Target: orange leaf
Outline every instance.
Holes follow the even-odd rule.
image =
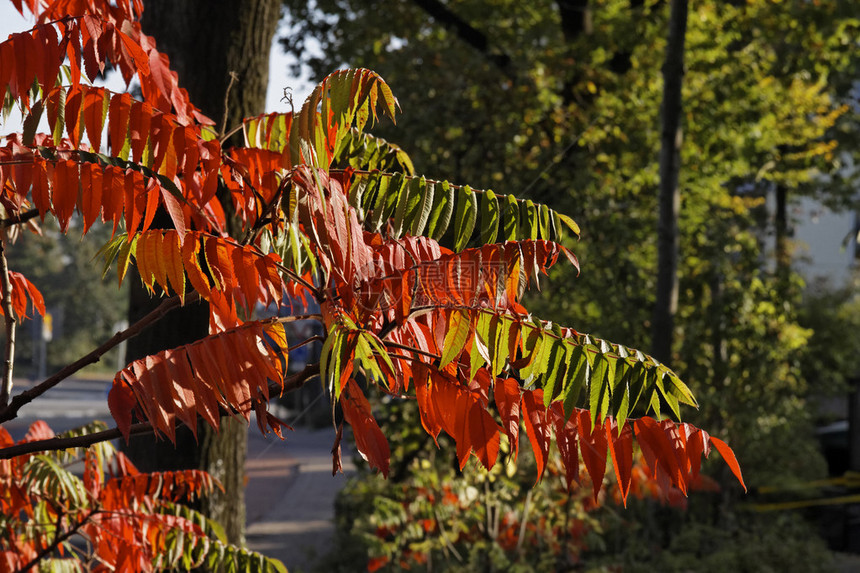
[[[602,426],[597,426],[592,429],[590,411],[584,410],[577,410],[580,449],[583,460],[592,482],[594,499],[596,503],[606,470],[607,452],[607,439],[606,434]]]
[[[621,493],[623,502],[626,508],[626,502],[630,486],[632,474],[632,458],[633,454],[632,437],[632,430],[629,424],[626,422],[619,433],[617,423],[614,418],[607,418],[605,422],[606,436],[615,471],[616,477]]]
[[[171,286],[174,292],[180,296],[184,305],[185,285],[180,240],[177,232],[171,229],[165,232],[163,240],[161,254]]]
[[[557,401],[551,403],[549,412],[552,416],[555,429],[556,442],[565,470],[565,475],[568,492],[572,490],[572,484],[575,482],[579,483],[579,460],[577,440],[577,430],[578,416],[572,415],[569,419],[565,416],[561,402]]]
[[[107,166],[103,171],[102,210],[102,221],[113,221],[113,233],[115,233],[123,216],[124,202],[124,183],[125,173],[120,169],[113,166]]]
[[[113,156],[118,156],[123,148],[127,137],[132,97],[127,93],[113,95],[109,107],[108,125],[110,150]]]
[[[208,299],[211,288],[208,279],[201,269],[198,256],[198,251],[200,244],[196,234],[186,238],[181,248],[182,262],[189,281],[194,289],[203,297]]]
[[[519,383],[515,379],[509,378],[497,378],[494,387],[494,400],[502,422],[502,429],[507,437],[511,448],[512,455],[514,462],[517,458],[518,454],[520,419],[520,411],[521,395]]]
[[[387,478],[389,470],[389,462],[390,452],[388,443],[372,414],[370,404],[355,381],[351,378],[341,394],[340,402],[346,422],[352,427],[357,449],[362,456],[373,467],[377,469]]]
[[[54,171],[53,192],[53,202],[54,212],[60,225],[61,231],[65,233],[68,229],[69,222],[74,211],[78,199],[80,179],[77,162],[70,160],[56,162]]]
[[[44,221],[45,214],[51,211],[51,204],[49,179],[44,161],[38,160],[34,165],[32,185],[32,197],[34,206],[38,209],[41,219]]]
[[[647,462],[651,469],[651,476],[659,480],[667,479],[679,487],[681,483],[685,483],[685,474],[679,466],[677,458],[669,437],[655,420],[646,415],[636,421],[634,426],[636,436]],[[664,486],[663,490],[668,492],[668,488]]]
[[[81,86],[72,86],[68,91],[66,99],[64,117],[68,136],[74,148],[79,148],[80,144],[81,128],[80,119],[83,95]]]
[[[101,140],[104,118],[104,107],[106,92],[100,88],[90,87],[86,89],[83,101],[83,112],[86,131],[91,143],[92,151],[96,153],[100,153]]]
[[[144,218],[141,230],[145,231],[149,229],[159,205],[160,187],[154,178],[150,178],[146,184],[144,190],[141,195],[136,195],[135,200],[136,206],[139,210],[144,211]]]
[[[130,169],[126,169],[124,176],[124,198],[126,231],[131,235],[137,233],[141,218],[141,211],[137,202],[137,197],[145,194],[145,184],[143,176],[140,172]]]
[[[543,404],[543,389],[536,389],[523,391],[522,396],[523,417],[527,434],[534,452],[537,468],[537,483],[542,477],[547,459],[550,442],[549,426],[546,422],[546,410]]]
[[[694,481],[699,475],[701,464],[701,457],[703,453],[707,458],[710,452],[710,442],[708,433],[684,422],[681,426],[686,434],[687,451],[691,475]]]
[[[164,255],[164,238],[161,230],[154,230],[144,234],[149,235],[149,241],[147,241],[146,256],[149,267],[153,274],[155,282],[160,286],[165,293],[169,291],[167,262]]]
[[[145,102],[132,101],[129,114],[129,128],[128,139],[129,137],[132,153],[132,160],[136,163],[140,163],[150,130],[152,110],[151,105]]]
[[[260,290],[260,278],[256,270],[255,263],[256,256],[246,251],[242,247],[237,247],[231,252],[232,265],[238,282],[238,286],[245,300],[245,308],[252,312],[257,301]]]
[[[744,488],[745,491],[747,491],[738,462],[731,448],[723,441],[715,437],[711,436],[710,441],[721,455],[735,476]]]
[[[432,388],[429,368],[425,364],[418,362],[413,366],[413,373],[415,377],[415,389],[421,422],[426,432],[431,436],[438,447],[438,443],[437,438],[442,428],[432,395]]]
[[[500,429],[492,417],[479,400],[474,400],[468,412],[468,422],[467,427],[469,443],[484,467],[488,470],[494,466],[497,458],[500,440]]]
[[[86,192],[82,194],[82,200],[81,211],[84,223],[83,230],[83,234],[85,234],[98,217],[101,209],[103,182],[102,171],[96,164],[83,164],[81,167],[81,186]]]
[[[148,244],[152,238],[152,233],[142,233],[137,236],[137,241],[135,245],[135,257],[138,273],[142,281],[147,287],[151,291],[153,287],[153,271],[150,265],[150,259],[147,254]]]

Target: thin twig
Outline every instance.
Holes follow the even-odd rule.
[[[224,105],[224,112],[222,120],[222,126],[220,131],[221,135],[220,139],[222,144],[226,139],[225,132],[229,114],[229,97],[233,86],[238,80],[238,74],[234,71],[229,71],[230,80],[225,92]]]
[[[88,365],[98,362],[101,356],[124,341],[134,337],[151,324],[159,320],[170,311],[179,306],[183,303],[177,295],[163,301],[159,306],[144,317],[128,328],[116,334],[110,339],[92,351],[75,362],[63,368],[55,374],[39,384],[13,397],[10,403],[0,411],[0,423],[16,418],[20,408],[64,380]],[[192,293],[186,297],[186,304],[196,302],[199,298],[199,293]]]
[[[463,562],[463,558],[448,538],[448,534],[443,524],[443,520],[441,519],[436,506],[434,506],[433,510],[436,518],[436,522],[440,530],[441,536],[446,547],[453,553],[457,560],[461,563]]]
[[[385,345],[390,347],[395,348],[406,351],[420,354],[429,358],[436,359],[440,359],[442,358],[438,355],[405,345],[400,344],[389,341],[384,341]]]
[[[115,439],[122,437],[122,433],[117,427],[81,436],[67,437],[58,437],[22,443],[0,449],[0,460],[43,451],[53,451],[71,448],[85,448],[98,443]],[[301,371],[285,378],[283,382],[283,393],[291,392],[300,388],[309,380],[319,373],[319,363],[314,363],[307,366]],[[134,435],[150,433],[155,431],[150,422],[141,422],[130,425],[129,435]],[[269,385],[270,396],[281,392],[281,386],[274,382]],[[224,416],[230,412],[222,412]]]
[[[292,279],[300,284],[313,293],[316,300],[321,300],[322,296],[322,291],[310,284],[298,275],[291,269],[282,264],[278,263],[276,266]]]
[[[61,545],[64,541],[72,536],[92,518],[92,516],[99,512],[96,509],[86,514],[83,519],[79,521],[71,528],[62,534],[58,534],[53,542],[45,548],[29,562],[18,571],[22,573],[29,570],[35,566],[43,559],[49,555]]]
[[[305,345],[317,341],[322,342],[326,339],[319,335],[314,335],[305,340],[287,348],[287,351],[290,352],[301,347]]]
[[[115,439],[122,437],[122,433],[117,427],[94,433],[70,437],[57,437],[21,443],[0,449],[0,459],[8,459],[27,454],[46,451],[55,451],[73,448],[86,448],[95,444]],[[130,425],[129,436],[154,432],[154,427],[148,422],[141,422]]]
[[[530,508],[530,504],[533,490],[529,490],[525,499],[522,520],[520,524],[518,539],[516,547],[516,552],[520,554],[524,541]]]
[[[243,129],[244,125],[245,124],[241,124],[231,129],[228,133],[227,131],[219,140],[222,144],[233,135]],[[226,121],[226,116],[225,119]]]
[[[0,228],[0,287],[2,287],[2,309],[4,314],[6,337],[2,382],[0,382],[0,406],[4,407],[8,404],[12,389],[15,345],[16,323],[12,308],[11,293],[12,288],[7,261],[5,253],[6,239],[5,228]]]
[[[294,322],[301,320],[317,320],[321,321],[324,317],[320,314],[316,313],[309,313],[311,314],[298,315],[294,315],[283,317],[279,317],[275,318],[273,322],[282,323]]]
[[[303,370],[284,379],[283,388],[283,393],[287,393],[299,389],[309,380],[320,373],[320,363],[313,363],[306,366]],[[275,386],[278,391],[281,387]],[[269,386],[272,388],[275,383]]]
[[[32,209],[21,214],[5,219],[0,219],[0,228],[6,228],[20,224],[28,221],[39,215],[38,209]]]

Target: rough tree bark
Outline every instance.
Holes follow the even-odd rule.
[[[242,118],[263,113],[265,105],[270,48],[280,15],[280,0],[148,0],[142,23],[145,32],[155,37],[159,50],[169,56],[172,68],[178,72],[180,85],[188,90],[191,100],[221,128],[222,122],[228,129],[239,124]],[[196,442],[189,430],[177,435],[177,448],[168,443],[152,444],[152,437],[139,437],[130,444],[129,451],[136,463],[146,470],[168,468],[193,467],[207,470],[222,482],[226,493],[207,500],[201,509],[222,524],[231,543],[243,543],[245,519],[244,490],[244,464],[246,456],[247,425],[226,417],[218,434],[201,425]],[[208,333],[208,308],[199,304],[175,310],[153,328],[129,342],[128,359],[132,360],[158,351],[194,341]],[[159,301],[146,294],[139,281],[132,281],[130,316],[131,322],[151,310]],[[235,80],[227,95],[233,73]]]
[[[661,108],[662,126],[659,165],[660,182],[659,191],[658,247],[657,293],[652,323],[652,355],[660,361],[667,364],[671,362],[675,315],[677,311],[679,286],[677,272],[679,252],[679,240],[678,219],[680,207],[679,173],[680,169],[680,150],[682,139],[682,81],[684,73],[684,54],[688,4],[687,0],[672,0],[666,54],[663,67],[664,89]]]

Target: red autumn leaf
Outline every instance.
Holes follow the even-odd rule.
[[[527,434],[533,449],[537,466],[537,476],[536,483],[541,480],[546,463],[551,439],[549,426],[546,419],[546,410],[543,404],[543,393],[541,389],[523,391],[522,396],[523,417]]]
[[[605,429],[601,426],[591,427],[591,413],[587,410],[577,410],[580,451],[587,470],[592,481],[594,500],[597,501],[606,470],[607,452],[608,444]]]
[[[132,98],[127,92],[122,94],[116,94],[112,97],[109,105],[108,126],[110,150],[113,155],[118,156],[125,144],[127,138]]]
[[[354,380],[350,379],[347,385],[341,394],[340,402],[346,422],[352,427],[357,449],[373,468],[377,468],[386,478],[389,471],[389,462],[390,452],[388,443],[372,414],[370,406],[365,396]]]
[[[90,140],[92,151],[98,153],[100,152],[101,141],[104,118],[104,105],[107,94],[103,89],[97,88],[88,88],[85,93],[83,100],[83,110],[84,122],[87,134]]]
[[[556,442],[565,472],[566,483],[568,491],[572,491],[572,484],[575,482],[579,483],[579,476],[578,433],[577,428],[579,416],[573,415],[567,418],[564,413],[562,403],[557,401],[552,403],[549,410],[555,430]]]
[[[502,429],[509,441],[513,460],[517,460],[519,439],[521,391],[518,382],[511,378],[497,378],[494,387],[494,400],[502,422]]]
[[[78,164],[70,159],[56,162],[54,170],[53,193],[53,210],[63,233],[68,230],[69,222],[74,212],[80,190],[79,185],[80,177]]]
[[[634,427],[637,440],[645,455],[653,477],[659,480],[664,478],[680,488],[686,481],[686,472],[681,469],[670,439],[659,424],[652,418],[645,416],[635,421]],[[668,491],[669,487],[664,487],[663,491]]]
[[[441,422],[435,405],[435,401],[432,397],[432,383],[430,377],[429,368],[418,362],[413,370],[415,374],[415,389],[421,422],[425,430],[434,440],[438,446],[437,438],[442,428]]]
[[[632,475],[633,447],[633,433],[629,423],[625,423],[619,432],[616,420],[608,417],[605,422],[606,436],[615,471],[616,477],[625,507],[630,487]]]
[[[691,476],[695,480],[699,475],[701,464],[701,458],[703,454],[708,457],[710,450],[709,434],[703,430],[694,427],[686,423],[680,425],[686,435],[687,452],[690,465]]]
[[[711,436],[710,441],[720,454],[735,476],[744,488],[745,491],[747,491],[738,462],[731,448],[723,441],[715,437]]]
[[[481,401],[474,400],[468,412],[468,422],[467,426],[468,438],[472,449],[484,467],[488,470],[494,466],[498,454],[500,438],[500,429],[493,418],[480,402]]]

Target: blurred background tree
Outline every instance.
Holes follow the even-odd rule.
[[[373,68],[388,80],[404,111],[396,126],[380,125],[379,134],[409,151],[417,171],[540,200],[574,215],[584,232],[576,250],[582,264],[582,276],[556,275],[535,303],[537,311],[583,330],[648,348],[656,278],[657,199],[662,75],[669,11],[667,2],[636,0],[547,0],[524,3],[512,0],[419,0],[382,3],[352,0],[286,1],[291,26],[282,43],[315,78],[341,66]],[[814,196],[841,207],[852,207],[857,182],[841,166],[857,157],[857,91],[851,89],[860,72],[856,42],[860,29],[853,1],[794,2],[702,0],[690,7],[686,38],[681,189],[680,297],[671,364],[706,404],[690,421],[716,430],[736,447],[749,485],[785,487],[825,476],[826,468],[813,432],[816,414],[809,397],[844,390],[838,382],[854,372],[822,377],[819,366],[854,368],[845,357],[858,350],[830,345],[827,340],[854,340],[849,304],[841,321],[817,320],[812,304],[803,307],[803,280],[791,270],[790,204],[800,196]],[[621,514],[617,521],[641,535],[609,548],[608,562],[632,563],[631,554],[644,566],[700,567],[695,555],[715,553],[728,568],[749,551],[770,564],[803,562],[820,547],[793,514],[756,516],[741,509],[736,489],[692,500],[683,520],[698,522],[703,533],[697,539],[679,538],[661,509]],[[654,547],[688,548],[669,564]],[[427,479],[418,465],[402,482]],[[826,566],[816,557],[808,560],[811,568]]]
[[[41,353],[45,353],[44,368],[49,374],[77,359],[114,334],[127,316],[128,297],[127,286],[118,289],[111,277],[104,278],[97,272],[93,272],[94,265],[99,269],[98,250],[111,236],[111,227],[102,225],[95,226],[85,237],[75,237],[72,231],[67,234],[60,233],[55,220],[50,218],[39,224],[40,233],[23,232],[17,238],[16,245],[8,254],[10,268],[22,273],[38,286],[48,304],[47,311],[51,316],[51,340],[42,345],[42,319],[37,315],[26,323],[17,336],[16,365],[18,374],[35,378],[40,374]],[[87,373],[99,375],[115,374],[121,358],[118,347],[105,355],[100,362],[88,368]],[[75,218],[71,225],[81,224]],[[5,338],[5,333],[0,333],[0,339]]]

